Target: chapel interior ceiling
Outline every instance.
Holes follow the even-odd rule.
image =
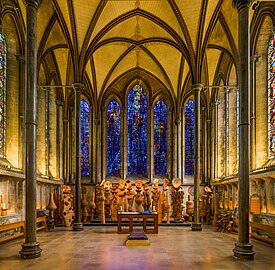
[[[147,73],[158,80],[160,85],[169,93],[173,100],[181,99],[190,90],[186,86],[196,82],[200,82],[207,86],[216,84],[215,78],[218,73],[223,73],[224,85],[232,67],[236,66],[238,57],[237,52],[237,28],[238,15],[232,4],[232,0],[105,0],[53,0],[49,1],[43,0],[38,10],[38,58],[39,70],[43,68],[46,73],[55,73],[56,84],[67,85],[85,79],[89,89],[91,97],[96,100],[101,98],[107,90],[111,88],[118,79],[124,77],[127,73],[132,76],[134,70],[139,76],[141,71]],[[24,0],[19,0],[19,6],[25,21],[25,11]],[[223,63],[227,63],[228,70],[221,69]],[[43,83],[50,84],[51,76]],[[208,90],[208,99],[212,93]],[[254,13],[251,9],[251,19]]]

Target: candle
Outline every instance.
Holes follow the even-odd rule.
[[[6,207],[5,203],[2,203],[2,209],[6,209]]]

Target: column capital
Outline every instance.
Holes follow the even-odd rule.
[[[215,100],[217,101],[213,101],[212,103],[212,107],[215,107],[219,105],[219,101]]]
[[[194,83],[191,87],[192,91],[195,92],[199,92],[203,89],[203,85],[199,83],[195,84]]]
[[[21,54],[16,54],[18,55],[15,55],[17,61],[20,62],[22,61],[24,64],[26,60],[25,59],[25,55]]]
[[[177,126],[181,124],[181,122],[180,118],[176,118],[175,121],[175,125]]]
[[[73,83],[72,85],[73,89],[77,92],[82,92],[80,91],[84,90],[84,85],[80,83]]]
[[[250,58],[250,60],[253,64],[253,62],[257,63],[261,57],[260,55],[252,55]]]
[[[233,4],[238,11],[239,11],[243,8],[246,7],[250,7],[252,3],[252,0],[233,0]]]
[[[41,0],[26,0],[25,3],[26,1],[26,6],[30,6],[36,8],[34,9],[38,9],[39,3],[40,5]]]
[[[64,104],[64,102],[57,99],[58,100],[55,100],[56,105],[59,106],[63,106]]]

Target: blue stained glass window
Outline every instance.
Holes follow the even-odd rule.
[[[89,147],[90,127],[90,109],[89,105],[85,100],[81,100],[81,125],[80,123],[81,129],[81,174],[85,176],[89,176],[90,174],[90,165],[89,158],[90,156],[89,151]]]
[[[109,104],[109,105],[107,109],[107,141],[108,139],[107,146],[107,171],[108,175],[113,176],[120,176],[120,106],[116,100],[112,100]]]
[[[0,158],[5,158],[6,154],[6,59],[7,55],[6,48],[6,43],[4,35],[0,31]]]
[[[189,100],[185,106],[185,111],[184,109],[185,117],[185,175],[194,175],[194,102],[193,100]]]
[[[154,109],[154,175],[159,175],[163,176],[167,175],[167,122],[168,112],[167,105],[161,100],[160,100],[155,104]]]
[[[275,34],[273,33],[272,37],[269,44],[268,51],[268,107],[269,121],[268,125],[269,149],[269,153],[270,157],[275,155]]]
[[[128,97],[128,175],[143,175],[147,174],[147,99],[146,94],[140,86],[136,84],[130,91]]]

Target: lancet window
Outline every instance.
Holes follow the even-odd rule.
[[[109,104],[107,110],[107,174],[110,176],[120,176],[120,107],[119,103],[115,100],[112,100]]]
[[[89,149],[90,133],[90,109],[89,105],[86,101],[82,99],[81,102],[81,125],[80,123],[81,129],[81,175],[85,176],[89,176],[90,174],[90,153]]]
[[[7,55],[6,48],[6,43],[4,35],[0,31],[0,158],[5,158],[6,154],[6,63],[7,65],[6,60]]]
[[[158,175],[163,176],[167,175],[167,127],[168,109],[166,104],[161,100],[160,100],[155,104],[154,109],[154,175]]]
[[[140,85],[135,85],[130,91],[128,97],[128,160],[128,175],[147,175],[147,99],[146,94]]]
[[[268,49],[268,117],[268,128],[269,148],[269,154],[271,157],[275,155],[275,33],[273,33],[273,34],[270,41]]]
[[[185,107],[184,111],[185,121],[185,175],[194,175],[194,101],[190,99],[186,104]]]

